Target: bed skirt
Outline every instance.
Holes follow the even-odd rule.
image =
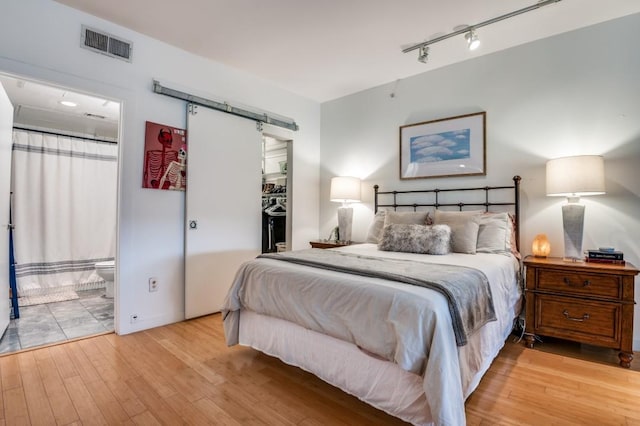
[[[431,425],[431,414],[424,394],[422,377],[403,370],[396,364],[370,356],[354,345],[302,327],[287,321],[258,314],[252,311],[242,310],[240,320],[240,344],[254,348],[268,355],[276,357],[288,364],[298,367],[315,375],[326,382],[393,416],[414,424]]]
[[[421,376],[403,370],[396,364],[373,356],[361,350],[355,345],[302,327],[288,321],[263,315],[247,310],[242,310],[239,323],[239,343],[279,359],[287,364],[295,366],[313,374],[328,383],[380,410],[414,425],[431,426],[435,425],[424,392],[426,384]],[[502,331],[502,343],[492,347],[492,356],[484,357],[481,367],[473,377],[464,392],[465,399],[473,392],[497,355],[511,331],[511,327],[505,327]]]

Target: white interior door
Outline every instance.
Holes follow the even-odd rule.
[[[9,228],[8,230],[9,218],[10,183],[11,175],[11,157],[13,114],[13,107],[1,83],[0,84],[0,201],[0,235],[0,337],[4,332],[9,324],[11,312],[10,297],[9,264]]]
[[[188,114],[188,144],[185,249],[185,317],[191,318],[219,311],[237,270],[241,263],[256,257],[261,251],[261,135],[253,121],[203,107],[194,107],[195,111]]]

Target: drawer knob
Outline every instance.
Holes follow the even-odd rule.
[[[564,277],[563,280],[566,285],[572,287],[586,287],[590,286],[591,282],[589,280],[585,280],[581,283],[583,284],[577,283],[573,283],[568,277]]]
[[[564,315],[566,319],[573,321],[582,322],[589,319],[590,317],[591,316],[587,313],[583,314],[584,315],[580,318],[572,317],[570,316],[568,311],[566,309],[563,311],[563,315]]]

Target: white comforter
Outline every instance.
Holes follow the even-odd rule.
[[[355,344],[369,340],[362,336],[380,335],[379,346],[367,344],[367,350],[380,357],[394,362],[407,371],[422,375],[426,397],[436,424],[465,424],[464,401],[477,385],[480,377],[504,342],[505,330],[509,329],[515,314],[513,307],[520,294],[516,278],[518,264],[514,257],[490,254],[433,256],[379,251],[374,244],[346,246],[341,250],[373,256],[408,259],[424,262],[462,265],[478,269],[485,273],[490,283],[498,320],[490,323],[477,332],[466,346],[457,347],[446,300],[442,295],[430,289],[378,279],[367,278],[266,259],[257,259],[242,266],[230,291],[223,309],[228,344],[237,344],[237,328],[240,309],[247,309],[302,324],[309,328]],[[353,318],[369,318],[364,323]],[[395,348],[394,353],[387,353],[389,347]]]

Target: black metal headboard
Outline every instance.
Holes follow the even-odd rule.
[[[392,208],[396,211],[399,207],[412,208],[415,212],[420,207],[432,207],[436,209],[443,207],[456,207],[461,211],[466,207],[482,207],[488,212],[492,206],[513,206],[513,211],[515,218],[516,244],[520,249],[520,221],[519,208],[520,202],[519,189],[521,177],[517,175],[513,177],[513,185],[504,186],[440,189],[415,190],[397,191],[379,191],[379,186],[374,184],[374,205],[376,214],[380,207]],[[441,202],[440,193],[456,193],[475,191],[475,195],[484,193],[483,200],[479,201],[451,202],[447,200]],[[494,201],[490,201],[489,192],[501,194],[499,190],[507,190],[513,188],[513,192],[509,191],[510,196],[502,194],[499,200]],[[403,196],[409,195],[414,198],[420,194],[426,195],[427,201],[419,200],[421,201],[412,200],[405,202],[402,201]],[[392,203],[381,203],[380,199],[382,195],[382,198],[388,197],[392,198]]]

